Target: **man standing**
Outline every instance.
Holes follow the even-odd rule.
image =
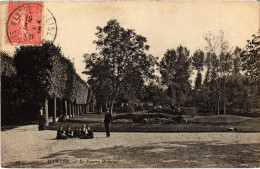
[[[42,130],[44,130],[45,125],[45,121],[44,117],[43,108],[41,105],[38,111],[39,125],[39,131]]]
[[[112,123],[112,116],[110,112],[109,111],[108,109],[105,114],[105,116],[104,120],[106,133],[107,137],[110,137],[109,125],[111,121]]]

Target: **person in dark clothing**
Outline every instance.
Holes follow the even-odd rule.
[[[45,124],[45,120],[43,111],[43,107],[41,106],[38,111],[39,126],[39,131],[44,130]]]
[[[109,125],[112,121],[112,116],[110,112],[109,111],[108,109],[107,112],[106,111],[104,121],[106,133],[107,137],[110,137],[110,134]]]
[[[67,126],[67,129],[65,133],[68,138],[73,138],[74,137],[73,132],[73,130],[72,132],[69,126]]]
[[[80,138],[83,139],[93,139],[94,138],[94,134],[92,130],[91,131],[90,127],[86,127],[85,133],[83,135],[82,134]]]
[[[87,134],[86,135],[90,138],[94,138],[94,134],[92,130],[91,131],[90,127],[87,127]]]
[[[65,140],[69,137],[66,136],[66,133],[63,129],[63,127],[60,127],[58,131],[57,129],[57,135],[56,139],[60,139]]]
[[[78,128],[76,127],[75,126],[74,135],[75,138],[80,136],[80,132]]]

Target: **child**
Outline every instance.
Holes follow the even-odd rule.
[[[67,138],[66,133],[65,135],[65,130],[64,132],[62,127],[61,126],[59,130],[57,130],[57,135],[56,139],[61,139],[66,140]]]
[[[74,135],[75,138],[80,136],[80,132],[78,128],[76,127],[75,126]]]
[[[91,131],[90,127],[87,127],[87,136],[93,139],[94,138],[94,134],[92,130]]]
[[[72,138],[73,138],[73,131],[71,131],[69,126],[67,126],[67,128],[66,133],[65,133],[67,137]]]
[[[82,134],[80,138],[83,139],[93,139],[94,137],[93,131],[90,129],[91,128],[87,126],[84,134]]]

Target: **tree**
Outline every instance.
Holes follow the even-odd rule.
[[[232,64],[232,73],[235,74],[240,73],[240,72],[242,69],[242,62],[240,57],[242,50],[241,48],[237,47],[236,47],[233,53]]]
[[[189,92],[191,88],[191,85],[189,80],[190,74],[190,63],[189,52],[187,48],[182,46],[178,46],[176,50],[172,49],[167,51],[161,61],[159,66],[160,68],[160,72],[162,76],[162,84],[167,86],[168,96],[173,99],[172,100],[172,104],[175,104],[175,106],[179,106],[185,103],[187,97],[186,97]]]
[[[1,116],[2,124],[9,123],[7,122],[13,123],[18,120],[19,122],[19,118],[16,118],[16,113],[12,107],[11,105],[16,102],[17,102],[18,98],[18,91],[17,93],[18,82],[16,69],[13,63],[13,59],[10,57],[8,53],[0,51],[1,61],[1,99],[2,97],[1,104]]]
[[[193,66],[195,69],[196,71],[197,69],[197,76],[195,82],[195,89],[196,89],[200,86],[202,82],[202,78],[201,71],[203,71],[204,61],[205,58],[204,53],[202,50],[196,50],[192,57],[191,62]]]
[[[17,70],[17,74],[20,82],[21,80],[21,84],[19,87],[19,92],[22,98],[25,98],[31,100],[33,99],[40,100],[49,95],[49,90],[51,87],[51,70],[53,66],[51,59],[54,55],[60,55],[60,48],[55,47],[52,43],[47,42],[40,46],[21,46],[19,49],[17,48],[14,55],[14,63]]]
[[[165,105],[170,104],[170,100],[168,99],[170,99],[167,95],[165,90],[163,90],[160,86],[155,84],[156,83],[150,83],[149,85],[144,87],[145,94],[143,100],[145,102],[152,102],[153,104],[153,106],[161,106]]]
[[[112,92],[111,87],[111,79],[110,77],[112,73],[109,64],[108,60],[105,60],[102,56],[98,56],[98,54],[94,53],[90,54],[85,54],[84,57],[86,65],[86,71],[82,72],[90,76],[88,82],[91,86],[92,92],[95,93],[95,96],[99,106],[100,111],[102,112],[102,105],[104,105],[110,98],[110,93]]]
[[[252,105],[254,108],[259,107],[259,103],[260,85],[260,29],[259,31],[256,35],[252,35],[252,40],[248,40],[248,44],[247,44],[245,49],[241,54],[242,66],[242,70],[245,71],[249,81],[248,82],[248,88],[250,97],[250,101]]]
[[[107,70],[108,69],[107,74],[105,74],[105,79],[110,82],[108,84],[111,89],[111,94],[109,95],[110,101],[110,112],[114,111],[113,110],[113,105],[115,101],[117,95],[119,91],[122,87],[124,81],[128,80],[138,76],[140,80],[140,76],[145,82],[145,79],[154,78],[154,71],[153,67],[155,64],[155,58],[151,55],[146,54],[146,50],[147,52],[150,46],[146,45],[147,39],[144,37],[135,33],[135,31],[131,29],[125,29],[115,20],[110,20],[104,28],[97,27],[98,32],[96,34],[98,39],[94,42],[97,46],[97,50],[99,51],[99,55],[97,57],[98,62],[101,62],[106,65]],[[88,62],[86,62],[86,72],[93,71]],[[131,85],[135,86],[135,81],[131,80]],[[102,68],[97,70],[102,71]],[[102,79],[99,80],[102,81]]]
[[[248,40],[248,44],[246,45],[246,49],[242,52],[241,57],[243,69],[250,78],[254,84],[260,84],[260,30],[257,35],[252,35],[253,39],[252,40]]]
[[[224,39],[224,31],[220,30],[218,35],[214,35],[210,32],[204,35],[204,37],[207,43],[207,45],[205,48],[207,52],[207,57],[206,59],[207,71],[206,75],[205,80],[206,83],[210,81],[214,83],[208,83],[213,87],[212,91],[216,91],[218,94],[217,104],[217,108],[218,116],[220,113],[220,106],[221,98],[223,101],[223,110],[225,115],[226,113],[226,90],[225,92],[226,78],[230,72],[232,67],[231,52],[228,41]],[[214,84],[215,80],[216,84]]]

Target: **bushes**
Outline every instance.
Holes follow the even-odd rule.
[[[146,114],[121,114],[114,117],[114,120],[123,119],[130,119],[135,123],[152,124],[160,123],[167,124],[178,122],[181,122],[183,119],[183,117],[179,115],[174,115],[159,113],[152,113],[154,114],[148,113],[144,113]]]
[[[185,112],[178,110],[180,109],[174,109],[167,107],[161,107],[163,108],[155,107],[157,108],[153,108],[153,109],[148,111],[148,113],[160,113],[174,115],[183,115],[184,113]]]

